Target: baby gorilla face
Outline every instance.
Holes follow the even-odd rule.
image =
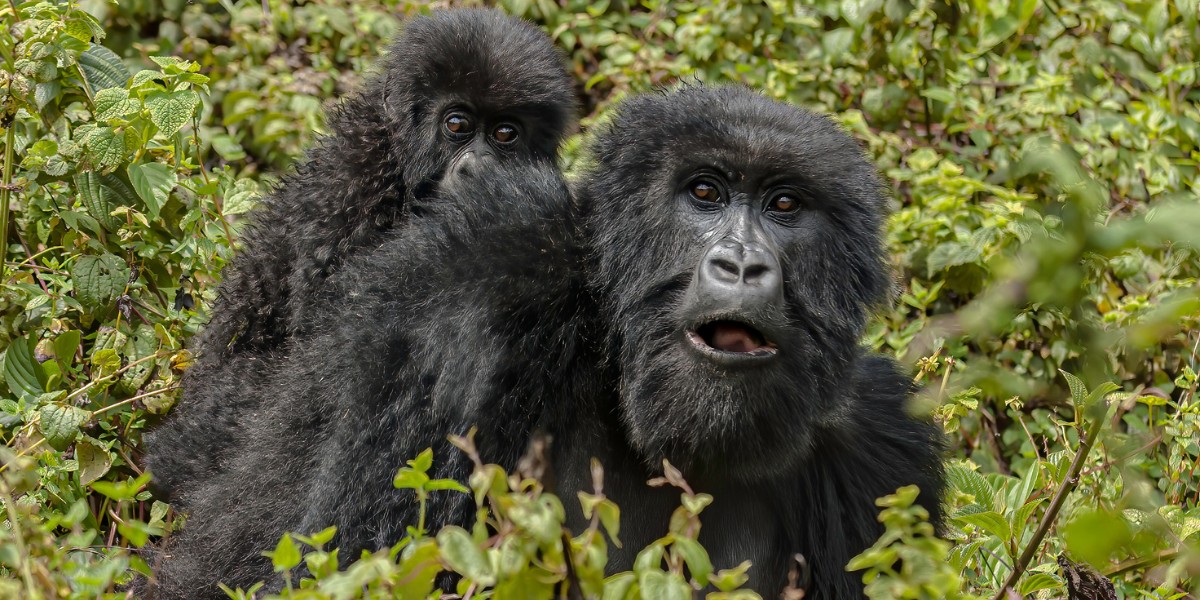
[[[411,22],[384,67],[389,76],[386,103],[395,146],[407,149],[403,169],[411,200],[428,199],[439,182],[465,163],[493,164],[513,158],[552,159],[562,138],[574,128],[576,107],[573,86],[561,56],[544,33],[528,23],[493,11],[460,10],[436,13],[429,18]]]

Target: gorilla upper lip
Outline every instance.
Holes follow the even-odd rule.
[[[773,342],[769,341],[761,331],[752,325],[743,321],[728,319],[715,319],[703,323],[687,331],[687,338],[693,347],[706,354],[721,357],[767,358],[778,354],[778,348]]]

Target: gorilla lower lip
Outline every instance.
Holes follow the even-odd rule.
[[[762,333],[752,326],[743,322],[727,320],[717,320],[702,325],[694,330],[688,332],[689,341],[695,346],[705,351],[756,357],[767,357],[777,353],[777,348],[765,339]]]

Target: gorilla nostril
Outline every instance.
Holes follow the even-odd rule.
[[[757,283],[768,276],[771,270],[767,265],[758,264],[754,264],[746,267],[743,273],[743,281],[747,283]]]
[[[710,260],[710,264],[714,272],[713,274],[723,280],[731,282],[737,282],[741,277],[741,270],[737,264],[731,260],[719,257],[715,257]]]

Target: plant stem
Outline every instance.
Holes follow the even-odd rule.
[[[1053,498],[1033,536],[1016,562],[1012,572],[1003,585],[997,592],[992,600],[1003,600],[1006,590],[1013,588],[1032,560],[1042,541],[1055,521],[1066,498],[1077,486],[1082,468],[1087,456],[1094,445],[1103,427],[1107,411],[1101,411],[1092,423],[1092,427],[1081,441],[1080,446],[1070,466],[1067,476]]]
[[[6,271],[7,246],[8,242],[7,238],[12,177],[13,148],[15,144],[15,132],[16,116],[14,115],[8,126],[5,137],[3,165],[3,177],[0,183],[0,283],[5,279]]]

